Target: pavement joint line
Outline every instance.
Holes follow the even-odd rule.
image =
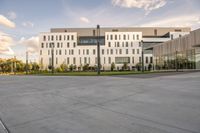
[[[137,119],[142,120],[149,122],[151,122],[159,125],[166,126],[172,128],[178,129],[184,131],[186,131],[192,133],[200,133],[198,132],[187,129],[179,127],[164,123],[162,123],[152,120],[144,118],[129,114],[120,112],[106,108],[101,105],[96,104],[92,104],[85,101],[81,101],[81,102],[92,106],[87,108],[95,107],[108,111],[110,111],[114,113],[120,114],[126,116],[132,117]],[[72,99],[73,98],[66,97],[62,95],[58,95],[66,98]],[[81,100],[75,99],[73,99],[79,101]]]
[[[6,133],[11,133],[8,128],[2,120],[0,117],[0,124],[3,128]]]

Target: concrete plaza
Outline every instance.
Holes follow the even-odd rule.
[[[145,75],[141,76],[101,76],[83,77],[41,76],[0,76],[0,116],[12,133],[200,133],[200,72],[195,73],[192,73],[164,75],[148,75],[145,79]],[[0,132],[4,133],[1,126],[0,128]]]

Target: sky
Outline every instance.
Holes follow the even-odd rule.
[[[39,41],[38,36],[40,32],[48,32],[52,28],[86,27],[96,27],[97,24],[99,24],[103,27],[109,27],[113,26],[120,27],[127,27],[129,26],[134,27],[189,27],[193,30],[200,28],[200,0],[0,0],[0,58],[11,58],[15,56],[20,59],[24,60],[26,51],[29,51],[29,56],[32,61],[36,61],[38,56]]]

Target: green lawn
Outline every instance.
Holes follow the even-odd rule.
[[[49,73],[43,73],[31,74],[29,75],[34,75],[49,76],[97,76],[97,72],[66,72],[64,73],[53,73],[55,74]],[[130,71],[115,71],[111,72],[101,72],[100,76],[119,75],[123,75],[138,74],[143,74],[154,73],[157,71],[152,72],[146,71],[144,73],[140,72]]]

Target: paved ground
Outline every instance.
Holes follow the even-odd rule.
[[[200,72],[197,73],[189,73],[177,75],[158,76],[154,76],[146,78],[142,78],[122,76],[118,77],[66,77],[22,76],[0,76],[0,116],[12,133],[200,133]]]

